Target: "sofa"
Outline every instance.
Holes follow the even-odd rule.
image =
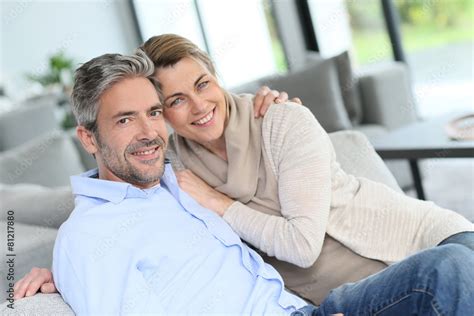
[[[7,211],[14,211],[15,239],[14,243],[15,263],[13,274],[16,281],[35,267],[51,267],[53,245],[58,227],[66,220],[73,208],[73,199],[69,185],[69,176],[96,167],[95,160],[83,150],[73,131],[61,131],[57,118],[57,106],[52,102],[31,102],[13,111],[0,114],[0,208],[3,215],[0,219],[2,244],[7,245]],[[285,75],[264,78],[232,89],[235,93],[256,91],[264,83],[274,88],[288,91],[291,96],[299,96],[328,131],[337,153],[337,158],[343,169],[350,173],[384,183],[397,190],[410,184],[411,177],[407,166],[400,162],[387,164],[395,174],[395,178],[370,144],[371,139],[416,119],[406,66],[399,63],[390,63],[354,75],[347,57],[343,54],[330,59],[323,59],[316,55],[308,57],[308,66],[301,69],[295,69]],[[67,315],[73,313],[57,294],[40,295],[16,301],[14,310],[8,308],[8,301],[0,305],[0,315]],[[0,274],[0,289],[7,299],[9,268],[2,259]],[[0,252],[3,258],[7,258],[7,249],[3,245]]]
[[[73,208],[73,199],[68,185],[52,186],[33,184],[17,183],[0,186],[1,210],[13,210],[15,218],[15,260],[14,275],[17,280],[30,271],[32,267],[51,267],[52,257],[52,251],[57,230],[63,221],[65,221]],[[355,131],[340,131],[330,134],[339,162],[345,171],[358,176],[363,176],[383,183],[395,189],[400,191],[395,179],[373,148],[368,140],[362,133]],[[41,294],[16,301],[14,305],[15,309],[10,309],[7,301],[0,306],[0,315],[73,315],[71,310],[62,300],[58,294]],[[37,168],[42,169],[54,168],[61,159],[72,159],[72,153],[63,151],[64,144],[72,145],[73,153],[78,166],[85,170],[92,166],[85,164],[81,158],[82,149],[72,133],[64,133],[59,135],[55,134],[44,136],[39,140],[45,142],[44,137],[55,140],[49,142],[51,147],[38,153],[33,169]],[[0,289],[2,293],[8,293],[8,287],[6,283],[8,270],[6,266],[2,266]],[[3,217],[0,222],[1,237],[6,236],[7,223]],[[28,142],[19,147],[36,148],[34,142]],[[1,252],[2,258],[6,258],[6,250],[3,246]],[[56,180],[51,180],[51,184],[57,184]],[[44,157],[56,157],[49,160]],[[60,170],[61,173],[69,170]],[[49,161],[50,166],[45,165]],[[6,241],[2,240],[4,246]]]

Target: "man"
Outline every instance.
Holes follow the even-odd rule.
[[[344,285],[334,290],[318,309],[306,304],[303,300],[287,292],[276,270],[264,263],[260,256],[244,244],[221,217],[201,206],[179,188],[173,171],[164,159],[167,143],[167,133],[157,92],[150,77],[153,73],[153,64],[143,53],[136,56],[104,55],[83,64],[76,73],[72,98],[73,110],[78,122],[77,134],[85,149],[96,157],[98,169],[72,178],[72,186],[76,199],[76,206],[70,217],[60,228],[54,249],[53,268],[54,281],[61,295],[77,314],[226,314],[287,315],[291,314],[326,315],[331,313],[396,315],[413,314],[467,314],[473,306],[474,294],[471,287],[474,277],[470,267],[474,265],[472,251],[462,245],[447,245],[422,252],[388,268],[382,272],[356,283]],[[444,265],[450,265],[449,274],[440,275],[437,270]]]

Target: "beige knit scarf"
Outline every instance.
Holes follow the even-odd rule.
[[[174,133],[174,142],[178,156],[184,165],[211,186],[230,197],[243,203],[248,203],[255,195],[257,189],[258,171],[262,155],[261,148],[261,129],[262,119],[254,119],[252,95],[235,95],[225,92],[227,119],[224,133],[228,162],[222,159],[198,143],[184,138]]]

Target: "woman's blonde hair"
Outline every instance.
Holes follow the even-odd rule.
[[[154,64],[156,71],[161,67],[166,67],[173,66],[179,62],[182,59],[186,57],[190,57],[202,62],[213,76],[217,76],[214,65],[208,54],[202,50],[195,44],[189,40],[181,36],[174,34],[164,34],[152,37],[145,42],[140,48],[147,54]]]

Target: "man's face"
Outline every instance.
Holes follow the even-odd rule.
[[[144,189],[158,184],[164,170],[164,155],[167,144],[168,134],[162,114],[162,110],[156,90],[150,81],[141,77],[123,79],[114,85],[101,96],[97,120],[98,131],[89,137],[92,143],[90,149],[86,147],[89,152],[95,154],[99,169],[99,178],[114,181],[127,182]]]

